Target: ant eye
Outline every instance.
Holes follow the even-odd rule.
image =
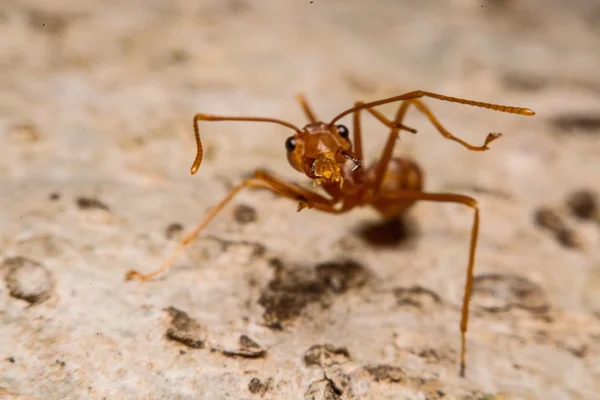
[[[343,125],[337,125],[337,129],[341,137],[346,138],[350,137],[349,136],[349,131],[347,127]]]
[[[290,137],[286,140],[285,145],[285,146],[288,152],[291,152],[295,150],[296,146],[296,141],[294,137]]]

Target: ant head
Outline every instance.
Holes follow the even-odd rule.
[[[317,183],[328,183],[339,182],[341,187],[343,180],[342,169],[348,160],[353,162],[352,172],[361,166],[361,162],[351,150],[351,143],[349,139],[349,130],[343,125],[334,125],[321,122],[316,122],[307,125],[300,131],[286,140],[285,144],[287,152],[288,160],[295,169],[305,174]]]

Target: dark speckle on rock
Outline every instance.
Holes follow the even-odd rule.
[[[304,396],[304,400],[341,400],[340,394],[342,394],[338,388],[334,384],[331,380],[327,379],[323,379],[311,383]]]
[[[316,278],[311,277],[311,274],[296,268],[286,268],[280,260],[274,259],[271,264],[275,271],[274,278],[262,293],[258,303],[265,308],[264,317],[267,325],[273,329],[281,329],[282,322],[298,316],[305,307],[309,304],[321,301],[324,306],[333,295],[339,295],[349,290],[359,288],[365,285],[369,277],[368,273],[361,264],[351,260],[331,261],[318,264],[315,268]]]
[[[272,380],[270,378],[264,382],[263,382],[259,379],[255,377],[253,378],[252,378],[248,385],[248,389],[252,394],[256,394],[261,396],[262,398],[270,388]]]
[[[222,246],[223,251],[228,251],[229,248],[233,246],[247,246],[252,249],[252,253],[251,257],[255,258],[263,256],[266,252],[266,248],[263,244],[256,242],[244,240],[238,241],[229,240],[210,235],[206,237],[207,239],[214,240]]]
[[[589,190],[583,189],[574,192],[568,197],[567,204],[571,211],[573,215],[574,215],[581,219],[591,219],[598,216],[598,208],[597,199],[595,195]]]
[[[50,298],[54,289],[54,281],[52,273],[45,267],[39,263],[24,257],[13,257],[5,260],[2,266],[7,287],[11,296],[26,301],[31,304],[39,304]]]
[[[299,316],[303,309],[309,304],[319,301],[325,293],[326,290],[322,283],[316,280],[308,278],[296,268],[287,268],[282,261],[278,259],[271,259],[270,264],[274,271],[274,277],[263,291],[258,301],[260,305],[264,307],[264,317],[266,325],[273,329],[282,329],[282,323],[295,317]]]
[[[549,230],[553,232],[558,232],[566,228],[563,219],[557,211],[552,209],[544,206],[537,209],[535,213],[535,222],[540,226]]]
[[[108,206],[104,203],[98,199],[90,197],[79,197],[76,201],[77,205],[81,210],[98,209],[106,211],[110,210]]]
[[[223,355],[231,357],[256,358],[261,358],[266,356],[267,351],[258,344],[253,340],[246,335],[241,335],[239,339],[239,348],[232,350],[222,350]]]
[[[176,237],[181,234],[184,228],[182,224],[180,223],[175,222],[170,224],[169,224],[165,230],[165,237],[170,240]]]
[[[413,287],[401,288],[396,288],[393,293],[396,297],[398,305],[403,306],[407,305],[419,308],[428,308],[432,306],[441,304],[442,302],[438,294],[428,289],[418,286],[411,286]]]
[[[235,207],[233,212],[234,217],[237,222],[241,224],[246,224],[254,222],[257,220],[257,214],[256,210],[252,207],[244,204],[240,204]]]
[[[294,281],[290,280],[283,281],[272,281],[268,288],[264,290],[259,299],[259,304],[265,308],[264,318],[267,325],[274,329],[281,329],[281,324],[285,321],[298,316],[305,307],[309,304],[318,301],[324,294],[324,288],[318,281],[303,280],[298,280]]]
[[[9,136],[14,138],[24,144],[29,144],[39,142],[43,137],[42,133],[36,124],[30,123],[19,123],[9,128]]]
[[[173,307],[169,307],[164,311],[167,311],[171,317],[171,322],[166,334],[167,338],[181,343],[191,348],[203,348],[206,337],[204,331],[198,322],[194,319],[189,317],[188,314]]]
[[[350,260],[345,260],[338,262],[327,262],[318,264],[315,268],[317,279],[323,283],[327,287],[331,289],[335,293],[343,293],[350,289],[363,287],[368,279],[368,274],[364,267],[356,261]]]
[[[548,311],[550,307],[544,290],[537,284],[523,277],[514,275],[488,274],[475,277],[473,283],[473,298],[472,300],[474,307],[482,309],[491,312],[502,312],[510,310],[512,308],[519,308],[538,313],[543,313]]]
[[[596,133],[600,132],[600,118],[598,115],[584,114],[565,114],[554,117],[550,120],[550,124],[556,128],[563,131],[572,131],[584,133]]]
[[[61,35],[66,29],[73,18],[58,12],[53,12],[43,11],[35,9],[31,9],[27,14],[27,19],[30,27],[37,30],[48,33],[50,35]]]
[[[581,239],[577,232],[569,226],[565,220],[557,210],[545,206],[538,208],[535,214],[535,222],[540,226],[552,232],[557,241],[562,245],[569,248],[582,248],[583,244]],[[580,207],[577,212],[585,212],[582,206],[581,199],[577,199],[578,204],[574,207]],[[576,212],[573,208],[572,212]]]
[[[561,230],[557,232],[555,236],[559,243],[568,248],[576,249],[580,249],[584,247],[583,240],[574,229],[567,228]]]
[[[375,381],[380,382],[391,382],[396,383],[401,382],[407,379],[407,377],[403,370],[400,367],[387,365],[372,365],[370,366],[365,366],[364,369]]]
[[[322,345],[313,345],[304,353],[304,361],[307,366],[313,366],[328,367],[332,365],[344,363],[350,359],[350,354],[346,347],[342,347],[338,348],[330,344],[324,344]]]

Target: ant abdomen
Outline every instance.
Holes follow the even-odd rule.
[[[416,202],[413,200],[398,200],[394,201],[384,194],[389,193],[397,193],[400,191],[421,191],[423,186],[423,173],[417,164],[411,160],[397,157],[391,159],[383,178],[379,192],[372,201],[372,206],[385,216],[392,216],[403,212]],[[367,173],[369,179],[375,179],[377,168],[380,163],[375,163]]]

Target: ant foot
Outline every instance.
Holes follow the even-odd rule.
[[[130,270],[126,273],[125,280],[127,281],[136,280],[140,281],[144,281],[148,279],[147,276],[143,275],[138,272],[134,270]]]
[[[312,205],[308,200],[304,199],[298,203],[297,213],[306,208],[311,209],[314,207]]]
[[[483,150],[487,150],[489,149],[488,144],[489,144],[493,141],[501,137],[502,135],[502,133],[489,133],[485,140],[484,144],[482,147]]]

